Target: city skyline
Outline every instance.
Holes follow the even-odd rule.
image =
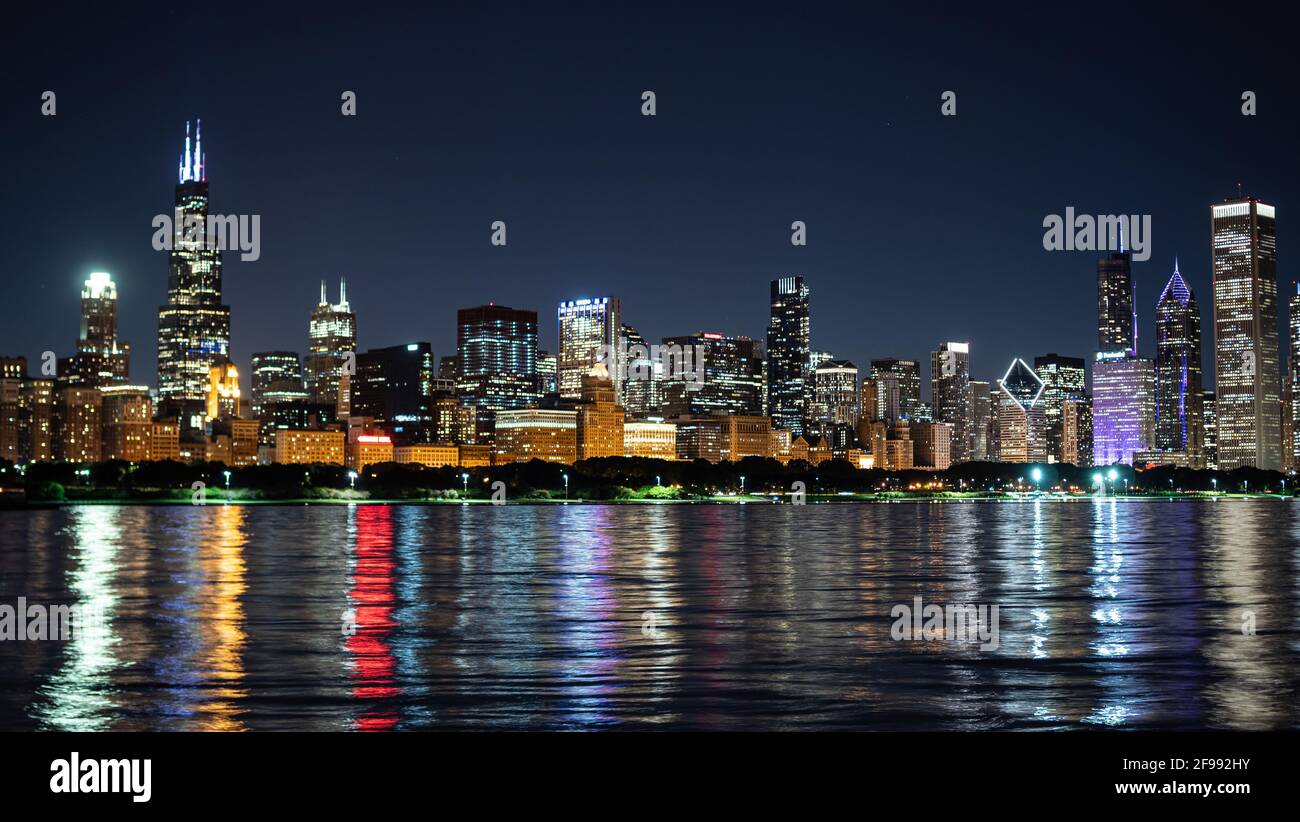
[[[338,391],[338,376],[323,392],[312,390],[312,356],[320,357],[321,352],[325,352],[329,361],[335,369],[341,367],[341,353],[350,347],[356,353],[387,348],[417,342],[424,344],[437,334],[426,334],[410,339],[388,339],[372,346],[360,344],[357,326],[357,312],[353,312],[347,297],[346,276],[340,278],[340,302],[334,305],[328,300],[326,279],[319,280],[320,297],[309,316],[308,344],[299,348],[285,346],[267,351],[253,351],[241,356],[232,351],[230,359],[236,363],[246,360],[254,367],[253,359],[258,355],[279,351],[298,353],[302,361],[303,373],[308,393],[312,395],[313,401],[324,401],[324,395],[335,396]],[[1097,259],[1096,264],[1099,278],[1097,296],[1099,303],[1098,326],[1100,338],[1097,344],[1103,354],[1132,356],[1142,349],[1140,344],[1134,346],[1134,335],[1141,341],[1140,329],[1143,306],[1133,299],[1132,255],[1128,253],[1111,253]],[[117,307],[124,302],[116,292],[116,282],[112,272],[97,271],[88,273],[81,291],[81,339],[71,357],[59,357],[60,373],[64,373],[66,369],[79,367],[76,355],[85,356],[87,325],[89,321],[92,335],[97,323],[88,317],[87,301],[92,295],[97,298],[101,290],[109,294],[114,308],[112,319],[108,321],[110,329],[108,339],[115,341],[119,339],[116,326]],[[560,329],[566,321],[566,312],[571,314],[574,309],[589,305],[597,309],[603,301],[617,306],[610,314],[610,318],[604,321],[606,330],[585,347],[594,350],[600,343],[596,339],[605,339],[605,344],[617,349],[618,345],[610,335],[621,332],[623,340],[627,340],[629,332],[636,338],[641,338],[635,329],[619,321],[623,317],[622,298],[616,296],[559,300],[560,316],[554,348],[561,349],[564,332]],[[814,292],[804,275],[783,275],[769,281],[773,301],[777,298],[778,285],[784,289],[786,283],[800,294],[802,319],[796,318],[802,325],[801,335],[812,359],[822,356],[816,349],[810,329],[817,326],[808,319],[814,312],[807,305],[816,303],[816,298],[808,296]],[[919,370],[919,363],[926,359],[920,356],[914,360],[900,360],[896,357],[872,358],[871,363],[904,361],[917,363],[919,383],[935,384],[936,378],[942,383],[942,376],[935,369],[943,356],[954,356],[946,352],[948,346],[959,346],[962,357],[960,368],[964,373],[972,359],[969,342],[957,343],[940,343],[940,351],[930,351],[932,364],[928,375]],[[196,152],[192,172],[183,165],[181,171],[181,182],[177,185],[178,209],[182,207],[180,203],[186,198],[196,196],[191,187],[201,183],[203,193],[197,194],[203,202],[194,209],[206,214],[206,178],[200,178],[199,160]],[[173,271],[167,304],[158,311],[158,334],[161,342],[170,315],[174,312],[177,257],[185,259],[187,251],[183,249],[171,254]],[[456,308],[458,319],[454,326],[460,329],[466,311],[496,310],[500,312],[521,312],[535,316],[538,312],[529,308],[513,309],[494,300],[480,306]],[[1179,261],[1175,256],[1173,280],[1166,283],[1153,307],[1151,324],[1157,327],[1165,299],[1174,280],[1183,288],[1187,288],[1179,270]],[[718,336],[718,332],[710,330],[688,334],[662,335],[664,342],[681,341],[703,334]],[[1202,337],[1200,344],[1202,360],[1208,358],[1212,361],[1214,356],[1213,340]],[[548,350],[542,346],[540,329],[546,324],[537,322],[531,338],[536,340],[535,351],[540,355]],[[159,367],[159,380],[149,386],[158,389],[159,398],[167,400],[167,391],[160,389],[166,382],[163,369]],[[213,360],[219,360],[225,356],[227,348],[233,348],[233,341],[222,339],[218,350],[213,352]],[[250,376],[255,369],[250,366],[241,377],[241,385],[247,392],[254,387]],[[130,346],[124,342],[120,357],[123,363],[128,360],[138,363],[139,358],[131,356]],[[936,402],[934,391],[921,391],[919,398],[932,405]],[[220,305],[222,323],[228,324],[232,308],[227,305]],[[448,350],[458,352],[464,342],[462,329],[456,332],[457,342]],[[216,273],[215,299],[220,299],[220,262],[215,265]],[[40,363],[42,351],[34,355],[24,353],[10,354],[5,356],[27,356],[30,362]],[[133,384],[146,384],[139,379],[138,373],[133,372],[126,381]],[[206,385],[208,364],[204,363],[202,384]],[[1214,214],[1218,214],[1223,204],[1210,204]],[[1191,310],[1201,312],[1194,298],[1191,302]],[[206,395],[206,389],[196,397],[186,397],[201,401]],[[455,356],[455,354],[440,355],[433,350],[435,361],[441,357]],[[864,384],[871,378],[866,373],[859,376]],[[1206,324],[1211,329],[1215,328],[1212,315]],[[1090,369],[1087,376],[1088,386],[1092,385],[1092,374]],[[1281,327],[1289,333],[1291,326],[1289,321]],[[848,359],[835,352],[833,356],[842,361]],[[1279,348],[1285,348],[1276,332],[1272,335],[1279,340]],[[775,306],[768,325],[775,322]],[[1113,304],[1116,293],[1122,298],[1118,304]],[[1266,207],[1271,215],[1275,212],[1272,205]],[[1277,356],[1284,359],[1286,353],[1280,350]],[[1279,301],[1274,296],[1273,301],[1288,305],[1285,300]],[[1119,287],[1116,291],[1112,280],[1118,281]],[[1197,321],[1203,321],[1204,317],[1197,313]],[[1115,321],[1122,314],[1123,323]],[[1042,360],[1044,355],[1032,354]],[[815,364],[808,373],[817,370]],[[187,124],[187,152],[189,141]],[[769,353],[771,329],[769,327]],[[56,357],[60,350],[54,349]],[[88,351],[94,352],[93,345]],[[1057,356],[1054,351],[1049,356]],[[742,334],[736,337],[748,337]],[[972,373],[967,379],[973,379]]]
[[[986,49],[936,31],[941,47],[908,76],[890,68],[896,46],[862,54],[851,71],[797,45],[798,35],[826,22],[815,13],[794,22],[790,37],[756,41],[785,55],[789,78],[758,63],[746,48],[727,52],[737,67],[721,71],[703,49],[688,47],[672,62],[641,46],[597,81],[568,63],[512,40],[520,55],[440,53],[429,70],[499,61],[483,78],[421,90],[403,77],[407,57],[342,54],[328,77],[274,64],[267,69],[295,90],[270,96],[261,83],[195,84],[181,74],[161,77],[158,110],[125,112],[86,74],[76,38],[53,46],[67,61],[42,78],[23,67],[12,76],[44,88],[71,76],[57,116],[17,122],[3,140],[12,155],[33,158],[32,170],[18,168],[0,204],[19,240],[8,261],[26,276],[11,285],[11,297],[35,316],[63,317],[87,271],[112,271],[123,303],[122,338],[134,341],[133,374],[153,374],[151,309],[163,300],[161,255],[148,249],[148,220],[170,204],[179,124],[202,116],[212,201],[226,212],[263,214],[265,255],[255,263],[227,259],[225,276],[236,362],[258,351],[302,349],[277,323],[299,316],[320,278],[350,277],[357,313],[385,317],[383,326],[360,324],[361,349],[426,339],[439,357],[453,350],[456,309],[494,301],[546,313],[561,300],[616,293],[627,301],[625,321],[651,340],[704,330],[762,339],[766,310],[761,283],[787,273],[802,273],[821,295],[813,345],[859,364],[884,356],[917,359],[928,372],[928,353],[942,340],[971,340],[973,376],[990,381],[1012,356],[1088,355],[1095,330],[1085,314],[1059,308],[1091,301],[1095,253],[1042,251],[1042,216],[1073,206],[1092,212],[1153,214],[1154,254],[1135,266],[1142,356],[1154,356],[1153,306],[1176,255],[1193,291],[1210,295],[1205,206],[1233,194],[1238,181],[1286,214],[1298,187],[1294,170],[1273,162],[1296,126],[1269,47],[1249,67],[1165,66],[1169,55],[1213,40],[1213,31],[1186,20],[1132,21],[1134,70],[1155,68],[1139,95],[1120,74],[1085,75],[1096,96],[1077,103],[1052,96],[1080,73],[1052,73],[1092,42],[1088,25],[1063,33],[1062,56],[1047,56],[1042,78],[993,79],[1033,45],[1011,37],[1006,49]],[[0,329],[0,350],[34,357],[61,344],[56,325],[24,316]],[[626,38],[595,42],[594,21],[571,32],[590,60],[628,51]],[[289,17],[274,11],[244,49],[262,55]],[[71,193],[94,170],[97,200],[92,211],[67,208]],[[1131,121],[1130,135],[1103,127],[1097,111],[1120,106]],[[906,16],[883,12],[871,22],[909,34],[923,27]],[[537,80],[521,89],[505,80],[523,59],[537,66]],[[347,121],[337,111],[340,90],[357,88],[359,115]],[[491,247],[488,226],[499,218],[510,225],[509,246]],[[939,94],[949,87],[958,93],[958,116],[941,119]],[[640,93],[650,87],[658,93],[658,116],[641,118]],[[1258,116],[1242,117],[1239,96],[1248,87],[1260,96]],[[542,14],[512,12],[506,25],[549,27]],[[794,219],[807,222],[808,246],[791,247],[788,227]],[[92,122],[103,132],[90,155],[74,150]],[[642,32],[650,44],[673,30],[669,15]],[[1013,315],[994,312],[1014,292],[1030,309]],[[45,213],[67,213],[78,229],[42,225]],[[706,12],[693,24],[714,33],[727,24]],[[542,322],[539,345],[556,352],[553,324]],[[219,52],[200,40],[189,47],[221,66]],[[1203,352],[1205,379],[1213,385],[1213,359]],[[886,294],[903,303],[899,311],[878,305]],[[1222,160],[1193,177],[1207,154]],[[359,32],[382,25],[361,15]],[[752,122],[778,126],[751,135]],[[519,136],[497,134],[507,122]],[[822,104],[844,99],[840,112]]]
[[[1153,313],[1149,324],[1152,339],[1158,334],[1156,315],[1166,292],[1163,288],[1154,303],[1155,312],[1144,312],[1140,299],[1136,298],[1138,277],[1132,273],[1134,262],[1132,253],[1098,251],[1095,263],[1098,274],[1098,347],[1104,351],[1121,351],[1140,357],[1143,350],[1142,319],[1144,313]],[[166,351],[170,346],[163,343],[176,321],[172,318],[177,312],[177,302],[185,306],[193,303],[190,313],[201,316],[206,301],[221,300],[223,257],[228,254],[237,254],[235,250],[217,252],[196,248],[188,248],[183,244],[169,253],[171,260],[165,304],[158,310],[159,324],[156,330],[159,342],[156,352]],[[312,363],[313,347],[319,347],[315,340],[333,335],[349,339],[356,351],[372,348],[383,348],[415,341],[426,342],[445,333],[429,327],[430,332],[407,339],[378,338],[373,345],[362,344],[355,317],[347,298],[346,275],[339,275],[340,302],[332,305],[328,300],[326,279],[320,279],[320,300],[310,315],[312,339],[303,350],[304,368],[309,391],[315,399],[319,392],[312,389]],[[176,187],[176,211],[178,215],[197,215],[207,220],[209,207],[207,178],[197,137],[192,157],[190,143],[190,124],[186,121],[185,146]],[[230,305],[214,304],[212,308],[221,314],[213,321],[207,321],[215,324],[212,358],[228,356],[237,363],[242,357],[248,360],[265,350],[260,349],[243,354],[236,352],[230,330],[232,309]],[[619,304],[610,316],[617,327],[627,330],[620,297],[599,297],[600,287],[593,287],[591,296],[564,297],[557,301],[562,314],[568,309],[591,302],[598,305],[601,300],[612,300]],[[152,360],[159,371],[156,386],[164,398],[177,393],[177,389],[162,387],[179,382],[180,377],[169,377],[161,357]],[[792,278],[799,283],[797,287],[809,292],[808,275],[801,273],[779,273],[769,278],[773,289],[782,278]],[[562,333],[558,328],[548,347],[542,344],[544,323],[538,323],[538,351],[559,350],[562,346]],[[1202,345],[1203,372],[1212,375],[1216,373],[1213,346]],[[197,383],[206,383],[206,371],[209,364],[206,360],[186,379]],[[94,271],[86,273],[85,289],[91,288],[90,276],[109,277],[109,287],[116,288],[113,272]],[[1235,199],[1229,195],[1219,202],[1208,204],[1216,216],[1222,207]],[[733,334],[715,327],[706,327],[708,333],[747,337],[745,333]],[[933,383],[935,373],[932,366],[929,372],[922,372],[922,383]],[[1278,301],[1275,296],[1270,303],[1280,311],[1286,310],[1286,301]],[[39,361],[41,352],[30,354],[23,352],[18,356],[27,356],[32,361]],[[202,292],[189,301],[182,295],[187,291]],[[483,307],[501,305],[500,298],[484,302]],[[325,393],[337,393],[337,376]],[[807,348],[814,350],[811,334],[806,328],[803,333],[809,340]],[[683,333],[663,333],[662,339],[681,337]],[[1157,353],[1155,343],[1148,342],[1152,360]],[[244,376],[242,384],[246,391],[252,388],[251,382]],[[346,328],[331,330],[341,317]],[[911,352],[893,352],[887,358],[894,359]],[[289,345],[268,350],[298,351]],[[137,363],[149,361],[147,356],[131,358]],[[1206,324],[1212,330],[1215,319],[1211,316]],[[445,350],[456,351],[459,345],[458,341]],[[1178,269],[1179,259],[1175,254],[1173,261],[1174,269]],[[1285,363],[1285,351],[1280,351],[1278,356]],[[194,400],[198,397],[185,394],[184,399]],[[518,310],[536,312],[533,308],[525,307]],[[453,309],[459,313],[465,311],[466,307]],[[1269,205],[1269,215],[1274,214],[1274,207]],[[916,357],[917,362],[924,362],[926,357]],[[191,324],[207,320],[191,319]],[[1056,351],[1049,345],[1042,350]],[[460,334],[456,331],[453,338],[458,340]],[[876,352],[876,359],[886,355]],[[134,375],[134,382],[139,383],[138,375]],[[975,358],[968,355],[966,363]],[[1289,328],[1285,321],[1280,327]],[[1272,270],[1275,284],[1277,274]],[[382,294],[384,290],[381,286],[377,291]],[[606,343],[615,348],[617,343]],[[834,355],[843,359],[838,351]],[[571,394],[577,389],[569,388]],[[929,401],[934,402],[932,393]]]

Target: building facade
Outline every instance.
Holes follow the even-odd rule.
[[[1221,471],[1247,466],[1279,471],[1281,464],[1280,376],[1277,322],[1277,290],[1275,208],[1256,199],[1244,197],[1211,206],[1217,418],[1217,462]]]
[[[770,315],[766,341],[768,413],[774,427],[790,429],[796,436],[802,433],[809,403],[810,333],[809,289],[802,276],[786,276],[770,282]]]
[[[529,408],[525,409],[506,409],[496,413],[494,449],[498,461],[528,462],[533,459],[569,464],[577,460],[578,441],[577,436],[578,412],[573,410]]]
[[[1156,305],[1157,353],[1155,363],[1155,446],[1158,451],[1186,453],[1184,461],[1189,467],[1201,468],[1204,464],[1204,417],[1202,409],[1202,345],[1200,312],[1194,294],[1182,278],[1176,260],[1174,271]]]
[[[304,383],[310,402],[336,406],[336,418],[346,418],[351,411],[344,399],[350,389],[347,382],[355,370],[357,321],[346,295],[346,281],[340,280],[340,303],[329,304],[325,282],[321,281],[320,299],[309,320],[308,348],[304,369]]]
[[[430,443],[437,441],[433,406],[434,358],[429,342],[416,342],[370,350],[356,355],[356,372],[350,381],[350,416],[368,418],[397,444]]]
[[[1132,464],[1134,453],[1154,449],[1155,409],[1155,368],[1153,360],[1129,356],[1126,352],[1098,353],[1093,369],[1093,457],[1095,465]]]
[[[537,403],[540,396],[537,358],[538,324],[536,311],[489,304],[457,311],[457,391],[463,403],[492,411],[507,408],[523,408]]]
[[[1064,403],[1068,401],[1082,401],[1086,396],[1086,364],[1084,359],[1051,353],[1034,359],[1034,370],[1045,383],[1042,399],[1047,439],[1047,461],[1051,463],[1064,462],[1063,433],[1064,420],[1063,415]]]
[[[59,368],[59,377],[66,384],[94,387],[122,384],[128,379],[130,347],[128,343],[117,341],[117,294],[115,285],[110,274],[106,272],[93,272],[85,282],[81,294],[81,318],[79,334],[74,355]]]
[[[159,310],[157,373],[158,397],[189,411],[180,416],[192,417],[201,413],[206,397],[211,366],[219,359],[230,356],[230,307],[222,303],[222,265],[220,249],[206,230],[209,214],[209,191],[205,170],[205,156],[201,150],[201,121],[196,127],[193,153],[187,122],[185,147],[175,191],[175,217],[166,302]]]
[[[956,463],[966,462],[973,458],[974,446],[973,396],[970,381],[969,342],[944,342],[932,355],[931,363],[932,367],[931,379],[932,389],[933,415],[935,421],[949,423],[953,426],[951,442],[951,460]]]
[[[603,357],[608,357],[618,350],[622,331],[622,306],[619,297],[592,298],[561,302],[558,309],[558,336],[560,349],[557,364],[559,394],[566,398],[580,398],[582,376]],[[623,369],[620,363],[605,363],[615,386],[616,391],[621,397],[623,389]]]
[[[677,426],[671,423],[655,421],[630,421],[624,423],[624,456],[672,460],[677,459],[676,444]]]

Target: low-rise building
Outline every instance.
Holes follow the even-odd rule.
[[[642,457],[672,460],[677,458],[676,446],[677,428],[672,422],[625,422],[623,427],[624,441],[624,455],[630,457]]]
[[[275,433],[276,443],[275,462],[282,464],[345,464],[345,433],[340,430],[311,430],[277,429]]]
[[[453,443],[433,443],[431,444],[418,444],[398,445],[394,446],[392,458],[394,462],[406,464],[416,464],[432,468],[460,465],[459,458],[459,447]]]
[[[493,464],[492,446],[484,444],[462,444],[458,446],[459,452],[459,465],[464,468],[485,467]]]
[[[570,464],[576,461],[578,452],[577,423],[578,412],[574,410],[526,408],[497,410],[495,417],[495,431],[493,452],[499,462],[526,462],[533,459]]]
[[[373,433],[356,434],[347,444],[346,451],[346,464],[348,468],[359,472],[369,465],[394,461],[394,449],[391,438],[387,434]]]
[[[823,437],[813,435],[806,437],[802,435],[792,441],[790,450],[791,460],[802,460],[814,466],[833,459],[833,453],[829,442]]]
[[[103,449],[102,458],[106,460],[124,460],[130,462],[142,462],[150,459],[153,406],[147,387],[121,385],[101,387],[103,402]]]
[[[936,422],[921,422],[911,425],[910,438],[913,443],[913,459],[914,467],[940,471],[948,469],[951,465],[951,438],[954,427],[952,423]]]
[[[180,428],[178,423],[172,420],[154,420],[151,424],[151,432],[148,459],[152,461],[180,461],[180,442],[179,438]]]
[[[770,418],[764,416],[728,415],[723,418],[722,428],[721,459],[735,462],[749,456],[768,457],[773,456]]]

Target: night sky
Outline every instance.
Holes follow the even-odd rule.
[[[255,351],[306,348],[308,318],[325,277],[334,301],[343,274],[358,318],[360,349],[427,339],[438,356],[455,353],[455,309],[490,302],[538,310],[542,348],[556,350],[556,303],[585,296],[619,295],[628,321],[650,340],[702,330],[764,337],[771,278],[801,272],[811,286],[812,346],[866,367],[872,356],[922,359],[943,340],[971,340],[973,375],[996,380],[1013,357],[1053,352],[1090,358],[1096,347],[1096,252],[1044,252],[1042,220],[1053,212],[1152,214],[1151,261],[1137,264],[1141,352],[1154,355],[1154,305],[1177,257],[1202,306],[1207,376],[1212,369],[1209,204],[1244,188],[1277,207],[1283,306],[1300,237],[1288,215],[1300,210],[1293,30],[1252,11],[1239,29],[1229,13],[1199,17],[1186,6],[1070,6],[1068,14],[1040,4],[993,12],[980,5],[956,12],[847,4],[494,4],[300,5],[250,12],[235,4],[143,5],[113,10],[9,11],[0,63],[2,185],[0,189],[0,355],[70,354],[77,336],[79,289],[89,271],[109,270],[118,282],[122,338],[133,343],[132,382],[154,385],[157,310],[166,293],[167,254],[150,248],[153,216],[171,211],[186,119],[202,118],[213,213],[261,215],[261,260],[225,259],[225,299],[232,307],[232,355],[241,367]],[[493,220],[508,223],[508,247],[488,243]],[[791,221],[807,222],[808,247],[790,245]],[[957,92],[957,117],[940,116],[940,93]],[[340,116],[342,91],[358,94],[357,117]],[[57,116],[40,116],[41,92],[57,92]],[[641,116],[641,92],[657,92],[658,116]],[[1239,113],[1246,88],[1258,93],[1258,116]]]

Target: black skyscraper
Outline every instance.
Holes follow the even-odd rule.
[[[790,276],[771,281],[771,313],[767,337],[769,414],[775,427],[789,429],[796,435],[801,435],[808,405],[808,376],[810,368],[810,337],[809,290],[801,276]]]

